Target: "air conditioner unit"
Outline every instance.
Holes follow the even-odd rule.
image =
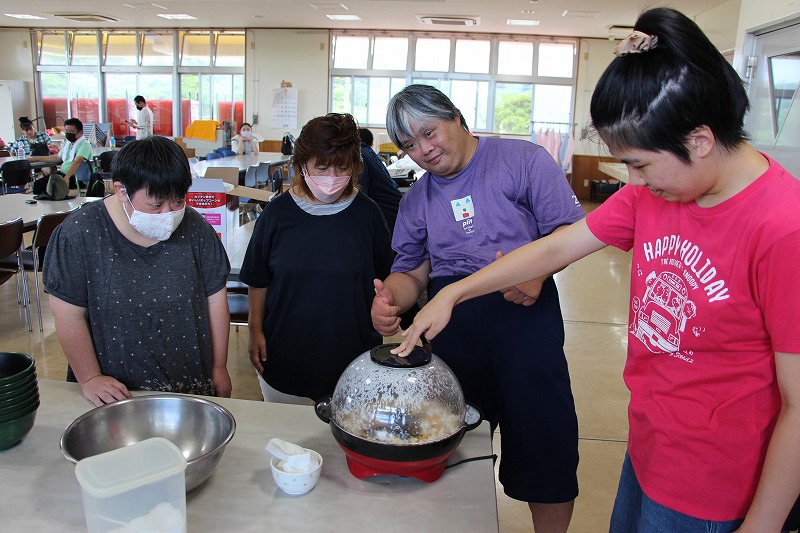
[[[69,12],[64,14],[54,14],[53,16],[66,19],[77,22],[88,23],[97,23],[118,22],[118,19],[102,15],[95,14],[77,13],[73,14]]]
[[[434,15],[415,15],[419,22],[423,24],[436,25],[463,26],[476,26],[480,24],[480,16]]]

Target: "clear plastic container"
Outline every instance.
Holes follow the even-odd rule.
[[[77,463],[75,473],[82,489],[88,533],[136,532],[161,533],[186,533],[185,471],[187,463],[179,448],[167,439],[155,437],[122,448],[83,459]]]

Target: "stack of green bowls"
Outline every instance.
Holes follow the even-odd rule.
[[[20,443],[33,427],[37,409],[40,405],[34,358],[27,354],[12,352],[0,352],[0,451],[11,448]]]

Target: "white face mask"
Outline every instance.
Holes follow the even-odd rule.
[[[123,209],[132,227],[138,232],[144,236],[155,240],[162,241],[168,240],[171,235],[177,228],[180,224],[185,214],[185,204],[180,210],[161,213],[147,213],[136,210],[131,201],[126,190],[126,196],[134,212],[129,216],[123,202]]]
[[[250,139],[252,136],[252,132],[246,130],[241,132],[241,136],[246,139]]]

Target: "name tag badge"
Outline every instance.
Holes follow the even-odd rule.
[[[471,218],[475,215],[474,206],[470,195],[466,197],[451,201],[454,217],[456,221],[460,221]]]

